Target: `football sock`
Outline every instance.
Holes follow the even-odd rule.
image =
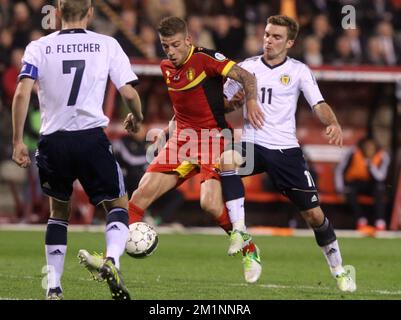
[[[344,272],[344,269],[342,265],[342,259],[337,239],[333,242],[325,246],[321,247],[322,250],[328,264],[330,268],[332,275],[335,277],[340,274]]]
[[[332,225],[325,216],[324,222],[319,227],[313,228],[315,235],[316,241],[321,248],[331,271],[333,276],[336,276],[344,272],[342,265],[342,260],[340,251],[334,230]]]
[[[134,204],[133,202],[129,201],[128,204],[128,212],[129,220],[128,224],[130,225],[136,222],[138,222],[142,221],[145,211]]]
[[[128,236],[129,231],[128,226],[128,217],[127,210],[122,208],[113,208],[108,214],[106,220],[106,258],[113,258],[115,266],[119,269],[120,267],[119,258],[124,252]]]
[[[230,221],[230,216],[229,218],[228,212],[226,207],[224,207],[222,214],[217,218],[216,219],[217,222],[220,227],[228,234],[231,232],[233,227]]]
[[[242,231],[246,231],[245,222],[244,197],[245,196],[244,187],[240,176],[233,169],[232,171],[225,171],[220,173],[222,185],[224,199],[227,207],[230,220],[233,225],[233,229],[236,229]]]
[[[67,248],[67,235],[68,221],[59,219],[49,218],[45,237],[45,248],[47,265],[48,267],[47,273],[48,285],[47,283],[48,290],[51,288],[61,287],[61,278],[63,273],[65,256]]]

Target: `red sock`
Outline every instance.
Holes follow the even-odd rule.
[[[134,223],[142,221],[145,212],[144,211],[144,210],[135,205],[133,202],[129,201],[128,204],[128,211],[129,221],[129,225]]]
[[[222,229],[228,234],[232,231],[232,225],[229,218],[228,211],[226,207],[225,206],[222,213],[216,220],[217,222]]]
[[[255,245],[251,240],[250,242],[247,246],[243,247],[242,252],[244,256],[247,252],[254,252],[256,249]]]

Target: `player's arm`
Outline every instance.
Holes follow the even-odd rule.
[[[28,110],[31,92],[34,84],[35,80],[28,78],[23,78],[18,84],[14,96],[12,104],[12,116],[13,138],[13,153],[12,157],[13,161],[23,168],[27,167],[30,163],[30,159],[27,147],[23,142],[23,132]]]
[[[244,69],[237,65],[233,65],[229,72],[227,73],[227,77],[236,81],[240,83],[243,87],[246,101],[247,111],[247,118],[255,128],[262,128],[264,120],[264,116],[262,111],[257,102],[257,82],[255,76],[250,73]]]
[[[125,129],[129,132],[138,132],[139,128],[139,124],[143,121],[143,117],[141,105],[141,101],[138,93],[135,88],[134,89],[130,83],[126,85],[122,86],[119,90],[124,102],[128,108],[131,112],[127,116],[124,122]]]
[[[326,134],[328,137],[330,144],[334,143],[335,145],[342,146],[343,144],[343,136],[342,129],[333,111],[329,105],[325,102],[321,102],[313,106],[313,110],[323,124],[326,125]]]

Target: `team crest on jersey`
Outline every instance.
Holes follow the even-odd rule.
[[[280,80],[281,83],[286,86],[291,82],[291,79],[289,75],[285,74],[283,75],[281,75]]]
[[[224,61],[226,58],[224,55],[218,52],[215,53],[215,58],[219,61]]]
[[[193,68],[189,68],[186,72],[186,76],[187,78],[190,82],[194,80],[195,76],[195,70]]]

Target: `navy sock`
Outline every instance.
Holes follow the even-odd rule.
[[[314,228],[313,229],[314,233],[317,244],[321,247],[325,246],[335,241],[336,239],[336,235],[333,227],[329,220],[325,216],[323,224],[318,227]]]
[[[227,202],[233,200],[239,199],[240,198],[244,198],[245,195],[244,186],[240,176],[235,172],[237,171],[225,171],[220,173],[223,192],[224,201]]]

